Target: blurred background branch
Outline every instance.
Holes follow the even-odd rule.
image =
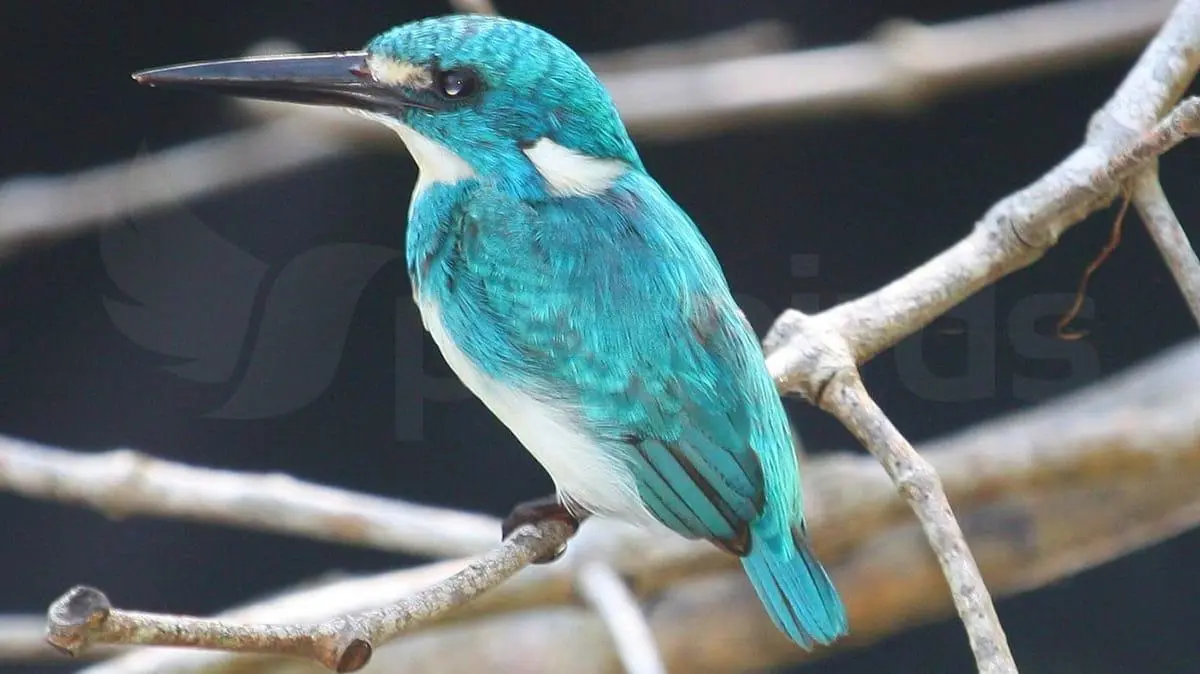
[[[625,674],[667,674],[651,628],[637,598],[625,582],[609,564],[602,562],[588,562],[579,569],[577,586],[579,593],[586,603],[605,624]]]
[[[628,63],[644,58],[644,51],[592,57],[633,135],[644,139],[677,140],[763,122],[845,112],[901,112],[965,90],[1038,77],[1136,51],[1161,23],[1173,4],[1167,0],[1066,0],[928,27],[901,20],[884,25],[868,42],[777,54],[746,54],[786,43],[781,31],[763,24],[673,46],[648,48],[656,55],[649,66],[633,68]],[[332,159],[354,149],[401,148],[380,126],[334,111],[239,103],[260,124],[108,166],[56,177],[18,177],[0,185],[0,258],[30,245],[42,244],[122,221],[125,217],[271,177]],[[693,55],[703,57],[697,62],[678,63]]]
[[[283,474],[254,475],[172,463],[126,449],[97,454],[86,454],[47,447],[15,438],[0,436],[0,488],[28,497],[50,499],[93,508],[114,519],[137,515],[203,521],[373,547],[383,550],[433,556],[463,556],[487,551],[499,541],[500,523],[496,518],[357,494],[306,483]]]

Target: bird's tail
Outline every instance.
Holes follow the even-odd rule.
[[[848,632],[848,625],[844,607],[836,590],[821,564],[815,557],[802,535],[780,536],[765,517],[752,527],[751,553],[741,559],[743,566],[759,598],[775,625],[799,645],[807,649],[815,643],[827,644]]]

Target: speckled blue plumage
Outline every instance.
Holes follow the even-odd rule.
[[[717,259],[691,220],[646,172],[605,89],[572,50],[539,29],[505,19],[459,16],[421,21],[391,30],[372,41],[367,50],[400,60],[446,68],[468,66],[479,70],[485,89],[476,102],[448,112],[405,111],[402,123],[452,150],[474,168],[475,176],[452,184],[435,183],[414,197],[408,225],[407,259],[417,301],[436,308],[445,331],[462,354],[489,379],[558,410],[633,476],[642,505],[662,524],[684,536],[707,539],[738,555],[773,621],[799,645],[830,642],[848,629],[842,603],[805,541],[799,476],[789,425],[752,330],[735,305]],[[585,196],[556,196],[522,151],[541,137],[590,158],[622,161],[628,169],[601,193]]]

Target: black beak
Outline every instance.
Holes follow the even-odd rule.
[[[373,111],[393,110],[398,107],[414,105],[394,89],[378,83],[367,68],[365,51],[337,53],[292,55],[243,58],[193,63],[146,70],[133,74],[133,78],[141,84],[199,90],[257,99],[315,105],[344,107]]]

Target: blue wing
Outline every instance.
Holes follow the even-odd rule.
[[[635,477],[643,503],[658,520],[682,535],[712,540],[731,552],[745,555],[750,545],[750,525],[763,514],[769,485],[764,480],[763,461],[770,462],[787,488],[770,495],[780,503],[784,532],[790,524],[797,489],[789,426],[765,368],[757,341],[731,297],[715,257],[685,214],[647,176],[632,173],[602,197],[562,199],[528,206],[483,187],[462,202],[452,228],[425,232],[429,240],[410,242],[410,268],[418,284],[441,281],[455,300],[443,303],[443,320],[463,351],[491,376],[577,410],[591,433],[617,449]]]
[[[463,353],[488,376],[560,408],[573,410],[604,451],[617,453],[632,476],[643,504],[659,521],[684,536],[707,539],[742,558],[743,567],[773,622],[798,644],[828,643],[847,630],[846,615],[837,592],[805,541],[799,479],[789,427],[752,330],[736,308],[714,256],[689,219],[649,177],[633,171],[605,195],[526,205],[485,186],[444,187],[419,201],[409,229],[409,267],[419,292],[438,301],[443,326]]]

